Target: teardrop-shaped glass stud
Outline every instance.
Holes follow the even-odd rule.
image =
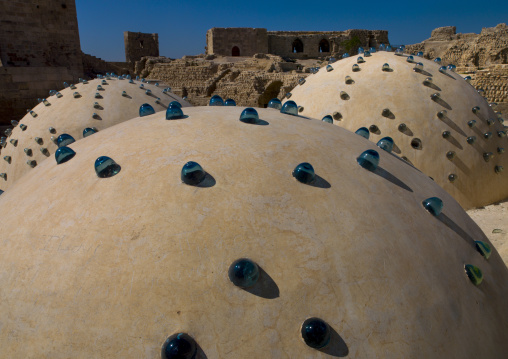
[[[43,155],[48,156],[49,156],[50,153],[49,152],[47,149],[48,148],[42,148],[41,146],[40,150]]]
[[[30,116],[31,114],[33,118],[34,116],[34,118],[38,116],[37,115],[33,110],[29,110]]]
[[[419,72],[417,71],[422,71],[423,69],[423,63],[419,62],[417,63],[416,63],[413,69],[414,71]]]
[[[56,133],[56,129],[52,127],[49,127],[48,130],[51,134],[55,134]]]
[[[439,72],[446,74],[446,67],[445,66],[441,66],[439,69]]]
[[[146,103],[140,106],[139,113],[140,117],[142,117],[150,115],[155,114],[155,110],[154,109],[150,104]]]
[[[174,104],[171,108],[169,105],[166,111],[166,120],[173,120],[185,118],[183,112],[181,108],[175,105]]]
[[[439,216],[443,208],[443,203],[441,199],[437,197],[426,198],[428,199],[422,201],[422,204],[426,210],[430,213],[435,216]]]
[[[25,148],[24,151],[27,156],[32,156],[33,153],[31,149],[29,148]]]
[[[443,131],[442,133],[442,137],[446,139],[450,137],[451,135],[450,131]]]
[[[423,51],[422,53],[421,51],[417,53],[416,56],[421,57],[423,57],[424,53],[423,55]]]
[[[215,95],[213,96],[212,96],[209,102],[209,106],[224,106],[224,102],[222,98],[220,96],[216,95]]]
[[[225,106],[236,106],[236,101],[234,99],[228,98],[230,99],[226,99],[225,104]]]
[[[485,94],[485,90],[482,88],[478,88],[480,89],[477,89],[478,94],[483,97]]]
[[[152,91],[149,89],[148,88],[145,92],[146,95],[152,95]]]
[[[329,72],[333,71],[333,67],[331,65],[327,65],[326,67],[326,71]]]
[[[503,172],[504,168],[504,167],[500,165],[496,165],[494,169],[496,173],[500,173]]]
[[[358,47],[358,54],[364,53],[364,51],[365,51],[363,47]]]
[[[257,111],[253,108],[245,108],[242,112],[239,119],[241,122],[253,124],[257,123],[259,121],[259,117]]]
[[[354,132],[358,135],[367,139],[369,139],[370,135],[369,131],[366,127],[362,127],[357,130]]]
[[[407,125],[405,123],[401,123],[398,127],[398,130],[401,132],[403,132],[407,130]]]
[[[336,111],[336,113],[335,111],[332,115],[334,119],[338,121],[342,119],[343,117],[341,113]]]
[[[25,131],[27,128],[27,126],[23,124],[20,124],[19,126],[22,131]]]
[[[372,125],[370,126],[369,127],[369,131],[373,133],[379,133],[379,129],[377,125]]]
[[[374,171],[378,168],[380,158],[378,152],[370,149],[365,151],[358,157],[357,158],[357,163],[362,167],[370,171]]]
[[[432,95],[430,96],[433,101],[436,101],[440,99],[440,93],[432,93],[434,94],[430,94]]]
[[[93,97],[98,98],[102,98],[101,94],[99,92],[95,93],[95,96]]]
[[[497,134],[499,138],[503,138],[507,136],[506,132],[501,130],[496,132],[498,133]]]
[[[106,156],[102,156],[97,158],[94,165],[96,173],[99,178],[106,178],[114,176],[120,172],[121,168],[114,160]]]
[[[487,140],[491,138],[492,136],[492,132],[487,132],[483,134],[483,137]]]
[[[16,139],[11,139],[9,142],[14,146],[16,147],[17,146],[18,140]]]
[[[480,111],[480,107],[478,106],[476,106],[472,108],[472,112],[475,114],[479,113]]]
[[[4,156],[3,158],[6,162],[10,164],[12,159],[11,156]]]
[[[42,145],[43,143],[43,139],[39,137],[35,137],[34,140],[37,144]]]
[[[358,64],[353,64],[352,66],[352,70],[353,72],[357,72],[360,71],[360,68]]]
[[[466,140],[468,144],[472,145],[473,144],[476,142],[476,136],[468,136]]]
[[[57,141],[57,137],[53,136],[51,136],[50,140],[56,144],[57,144],[58,140]]]
[[[57,92],[56,95],[57,98],[61,98],[63,95],[59,92]]]
[[[346,76],[345,79],[345,83],[348,84],[353,84],[354,82],[354,81],[350,76]]]
[[[453,72],[456,70],[456,66],[452,64],[451,64],[447,66],[447,70],[449,70]]]
[[[102,86],[101,85],[97,85],[97,90],[100,91],[98,90],[103,90]]]
[[[259,268],[255,262],[247,258],[241,258],[236,260],[231,264],[229,268],[228,273],[229,278],[233,284],[239,287],[243,288],[247,288],[251,287],[256,284],[259,278]]]
[[[476,120],[470,120],[472,121],[468,121],[468,123],[467,123],[470,128],[472,128],[476,126]]]
[[[28,160],[26,163],[32,168],[34,168],[37,164],[38,163],[34,160]]]
[[[74,92],[73,95],[74,98],[78,98],[82,96],[78,93],[80,92]]]
[[[505,151],[505,149],[501,147],[498,147],[497,149],[497,153],[499,154],[503,154]]]
[[[376,48],[374,47],[370,47],[369,50],[370,53],[376,53]]]
[[[274,98],[270,100],[267,106],[268,108],[272,108],[278,110],[280,110],[282,107],[282,103],[278,98]]]
[[[377,142],[377,146],[386,151],[390,153],[392,152],[394,146],[394,142],[392,138],[390,137],[385,137],[383,138]]]
[[[49,95],[51,96],[56,95],[56,90],[49,90]]]
[[[350,98],[348,94],[344,91],[340,91],[340,98],[343,100],[348,100]]]
[[[83,138],[84,138],[96,133],[97,131],[95,129],[91,128],[85,128],[83,131]]]
[[[445,110],[443,110],[437,113],[437,117],[440,119],[443,119],[447,117],[447,111]]]
[[[478,252],[486,259],[488,259],[490,256],[492,252],[490,245],[488,243],[481,241],[475,241],[475,246]]]
[[[370,57],[371,55],[370,51],[366,50],[365,50],[363,54],[365,57]]]
[[[452,183],[456,181],[454,180],[456,180],[458,176],[457,175],[452,173],[452,175],[451,173],[448,177],[448,180]]]
[[[414,61],[414,57],[411,55],[409,55],[406,59],[407,62],[409,63],[413,63]]]
[[[70,148],[65,146],[58,148],[55,153],[55,158],[57,165],[68,161],[73,158],[76,154],[76,152]]]
[[[312,183],[315,179],[315,172],[313,166],[309,163],[304,162],[296,166],[292,173],[293,177],[294,177],[300,182],[306,184]]]
[[[289,92],[285,94],[285,96],[288,100],[292,95],[292,94],[293,93]]]
[[[464,77],[464,80],[468,83],[470,83],[472,79],[472,77],[471,76],[468,76]]]
[[[434,59],[434,62],[438,64],[441,64],[442,60],[440,57],[438,57]]]
[[[477,286],[480,285],[483,280],[483,276],[482,272],[479,268],[475,266],[470,264],[466,264],[464,268],[467,275],[471,282]]]
[[[202,167],[198,163],[193,161],[189,161],[182,167],[181,174],[181,179],[183,183],[190,185],[195,186],[202,182],[206,178],[206,173]]]
[[[390,66],[388,63],[384,63],[382,66],[382,71],[389,72],[393,69],[390,68]]]
[[[488,126],[492,126],[495,122],[495,120],[491,119],[487,119],[486,121],[488,125]]]
[[[0,178],[5,179],[3,180],[7,180],[7,174],[5,173],[0,173]]]
[[[182,105],[177,101],[173,101],[169,103],[168,107],[175,107],[182,108]]]
[[[313,317],[314,318],[309,318],[304,321],[301,328],[301,334],[304,341],[308,346],[313,348],[318,349],[322,348],[329,344],[331,335],[331,330],[328,324],[324,321],[322,319]]]
[[[361,56],[360,55],[357,59],[357,63],[364,63],[365,61],[363,57]]]
[[[306,82],[305,78],[301,78],[298,80],[298,84],[300,85],[302,85]]]
[[[134,80],[130,79],[129,78],[129,83],[132,84],[134,84]]]
[[[280,111],[282,113],[297,116],[298,114],[298,107],[296,103],[294,101],[290,100],[284,103]]]
[[[399,48],[397,49],[396,49],[394,54],[397,56],[402,56],[403,54],[403,50]]]
[[[386,108],[382,110],[382,116],[385,117],[389,117],[391,116],[391,112],[390,109]]]
[[[98,102],[94,102],[94,106],[92,107],[96,108],[100,108],[100,106]]]
[[[123,97],[127,97],[128,96],[126,91],[122,91],[122,95]]]
[[[483,158],[485,162],[489,162],[492,157],[493,157],[493,153],[491,152],[486,152],[484,153],[483,154]]]
[[[430,77],[427,77],[423,82],[423,83],[425,86],[429,86],[432,85],[433,81],[434,80]]]
[[[197,349],[197,345],[194,339],[187,334],[183,333],[177,333],[179,334],[174,334],[168,337],[164,343],[161,350],[161,359],[193,359],[196,357]]]
[[[73,84],[71,84],[70,87],[70,89],[76,89],[76,86]]]
[[[346,58],[350,57],[350,54],[346,52],[346,54],[345,52],[342,56],[343,59]]]
[[[386,45],[383,43],[382,42],[379,46],[379,51],[386,51]]]
[[[11,124],[14,128],[15,127],[19,124],[19,122],[15,120],[11,120]]]
[[[328,115],[327,115],[323,117],[322,120],[322,121],[333,124],[333,120],[332,116]]]
[[[58,147],[68,146],[69,145],[75,142],[75,140],[71,135],[67,134],[61,134],[57,139],[57,143]]]
[[[11,128],[7,128],[4,132],[5,135],[9,137],[12,133],[12,129]]]
[[[70,85],[66,82],[63,83],[64,88],[70,87],[68,86]]]

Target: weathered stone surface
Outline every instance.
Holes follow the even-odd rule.
[[[453,39],[452,38],[452,36],[456,34],[456,27],[454,26],[445,26],[447,27],[442,27],[434,29],[431,33],[431,39],[436,40],[440,40],[444,41]]]
[[[148,56],[159,57],[159,50],[158,33],[151,34],[136,32],[124,31],[124,38],[126,62],[134,64],[135,62],[140,60],[143,56]]]

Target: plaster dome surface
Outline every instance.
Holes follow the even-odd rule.
[[[6,174],[6,178],[0,178],[0,189],[5,191],[18,179],[33,168],[26,162],[30,161],[37,166],[48,157],[53,157],[58,145],[50,138],[57,139],[60,134],[68,134],[77,140],[83,137],[83,131],[87,128],[95,128],[99,131],[130,119],[138,117],[140,106],[145,103],[149,103],[156,112],[165,111],[169,103],[177,100],[184,107],[192,106],[187,102],[169,91],[163,93],[164,87],[135,80],[131,83],[126,79],[109,78],[111,79],[97,79],[75,85],[75,90],[68,87],[59,91],[62,96],[52,95],[47,98],[48,106],[41,102],[32,111],[37,115],[33,117],[29,112],[21,119],[8,138],[6,147],[1,149],[0,172]],[[25,149],[31,149],[31,155],[27,155]],[[10,140],[18,141],[15,146]],[[97,91],[99,84],[102,89]],[[145,93],[150,89],[149,96]],[[155,102],[160,97],[160,103]],[[95,97],[98,92],[100,98]],[[40,149],[47,149],[43,153]],[[3,160],[6,156],[9,161]],[[79,95],[74,97],[76,91]]]
[[[260,119],[254,123],[240,122],[241,107],[185,107],[186,119],[166,121],[164,112],[127,121],[69,145],[77,155],[59,166],[51,158],[30,171],[0,196],[2,247],[0,254],[0,343],[3,357],[78,358],[158,358],[166,338],[183,332],[199,345],[197,358],[323,358],[347,356],[351,358],[500,358],[507,352],[508,312],[508,270],[494,247],[488,261],[475,248],[474,239],[489,243],[484,234],[450,195],[429,178],[394,155],[378,149],[372,142],[332,124],[297,116],[285,115],[274,109],[257,109]],[[246,257],[259,266],[259,278],[254,286],[244,289],[234,285],[227,274],[232,263]],[[320,318],[331,327],[329,344],[314,350],[302,340],[301,325],[310,318]],[[195,187],[181,182],[182,168],[191,160],[206,170],[206,178]],[[113,177],[99,178],[94,169],[95,160],[106,155],[122,167]],[[358,165],[356,158],[366,150],[379,151],[379,167],[372,172]],[[438,197],[445,203],[442,213],[435,217],[421,205],[429,197]],[[295,168],[309,170],[309,163],[315,172],[315,181],[305,184],[293,177]],[[465,274],[466,263],[482,269],[483,282],[477,286]]]
[[[332,115],[334,123],[353,132],[362,127],[370,129],[370,139],[375,143],[387,136],[393,138],[395,145],[393,151],[432,178],[447,191],[466,209],[494,203],[508,197],[508,173],[495,171],[508,168],[507,154],[501,154],[508,146],[507,137],[498,131],[507,131],[487,102],[478,92],[459,75],[449,70],[439,72],[440,64],[414,55],[414,63],[407,62],[408,55],[398,56],[391,52],[380,51],[363,58],[365,62],[357,64],[358,55],[332,63],[333,70],[329,72],[321,69],[317,74],[307,77],[305,83],[293,89],[291,99],[304,108],[300,114],[320,119],[327,115]],[[423,71],[414,71],[417,62],[423,63]],[[361,71],[353,71],[353,65],[359,65]],[[477,105],[480,111],[472,112]],[[351,79],[346,84],[346,75]],[[389,68],[382,69],[386,63]],[[428,77],[432,80],[424,82]]]

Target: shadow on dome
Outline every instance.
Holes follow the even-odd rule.
[[[330,340],[329,344],[322,348],[318,349],[319,351],[334,357],[345,357],[349,355],[349,350],[347,345],[343,339],[335,330],[332,326],[328,326],[330,327]]]
[[[271,278],[269,274],[265,272],[261,266],[257,265],[259,272],[259,277],[256,283],[252,287],[242,288],[241,289],[254,295],[267,299],[274,299],[280,297],[280,291],[275,281]]]

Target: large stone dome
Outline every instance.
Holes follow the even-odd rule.
[[[39,357],[44,358],[159,358],[165,339],[179,333],[198,344],[198,358],[322,358],[347,356],[353,358],[391,357],[396,358],[501,358],[508,350],[508,305],[508,270],[495,249],[487,260],[479,252],[474,241],[489,241],[456,201],[432,180],[395,156],[378,148],[374,144],[337,126],[299,116],[284,115],[272,109],[258,109],[261,120],[254,125],[238,121],[243,108],[211,107],[184,108],[186,119],[167,121],[163,112],[127,121],[69,145],[77,154],[58,166],[53,157],[41,163],[0,196],[1,239],[0,264],[0,345],[5,358]],[[243,290],[232,282],[243,279],[234,274],[228,278],[231,264],[242,257],[259,265],[259,277],[254,285]],[[302,339],[302,325],[308,318],[318,318],[330,342],[317,350]],[[181,170],[190,160],[200,164],[208,174],[195,186],[182,183]],[[357,157],[367,150],[379,151],[380,160],[378,169],[369,170],[357,164]],[[434,217],[421,203],[431,197],[439,197],[444,203],[443,212]],[[98,177],[93,165],[100,156],[108,156],[121,167],[107,172],[100,159]],[[465,273],[465,265],[481,268],[484,282],[474,284]],[[315,168],[315,180],[308,165],[301,166],[292,174],[295,168],[306,161]],[[190,175],[197,165],[187,165],[184,180]]]
[[[358,55],[331,64],[332,72],[322,68],[318,73],[307,78],[304,84],[293,89],[291,99],[304,108],[301,114],[320,119],[327,115],[333,116],[334,123],[351,131],[364,127],[370,130],[370,139],[375,143],[387,136],[392,138],[395,144],[394,152],[431,177],[446,190],[466,209],[490,204],[508,197],[508,174],[501,169],[508,169],[508,154],[501,153],[508,148],[505,128],[484,98],[459,75],[450,70],[439,72],[440,64],[414,55],[414,62],[407,62],[408,55],[397,56],[392,52],[377,52],[368,57],[362,56],[365,62],[357,64]],[[418,61],[423,65],[422,71],[413,71]],[[384,63],[389,65],[388,71],[382,71]],[[358,65],[360,70],[353,72],[353,65]],[[346,75],[351,78],[346,84]]]
[[[165,111],[170,101],[179,101],[184,108],[192,105],[169,91],[164,91],[164,87],[149,83],[133,80],[131,84],[128,79],[119,79],[112,77],[107,79],[97,79],[75,85],[75,89],[68,87],[47,98],[47,103],[42,102],[32,109],[33,113],[28,113],[19,121],[20,125],[16,126],[7,140],[7,146],[1,149],[0,173],[5,174],[0,180],[0,189],[5,190],[25,173],[54,153],[57,147],[55,142],[59,135],[68,134],[77,140],[83,137],[83,132],[87,127],[100,131],[116,124],[139,116],[140,106],[145,103],[150,104],[156,112]]]

